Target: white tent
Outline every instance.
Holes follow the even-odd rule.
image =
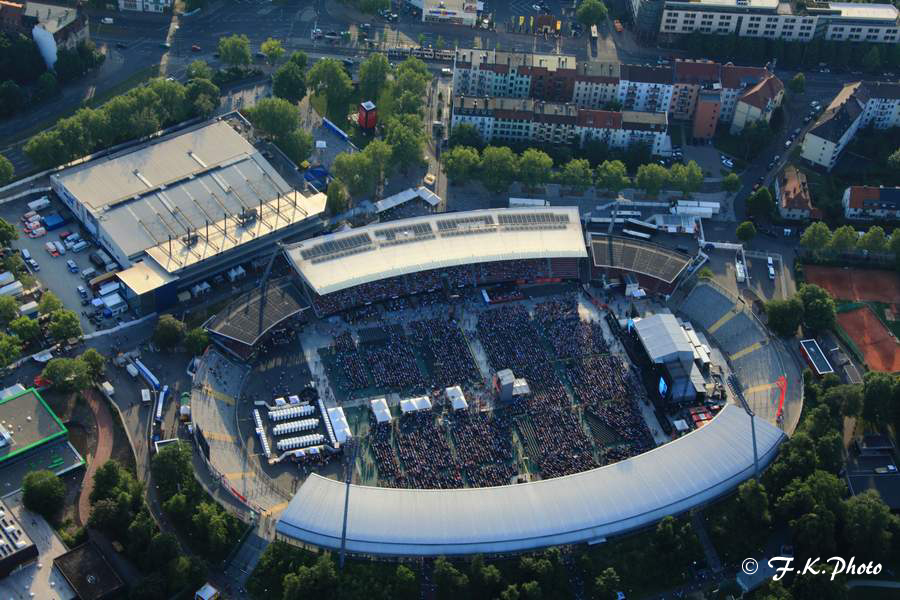
[[[345,416],[343,408],[339,407],[335,407],[327,409],[329,419],[333,428],[336,441],[340,444],[345,443],[352,435],[349,425]]]
[[[371,400],[370,405],[378,423],[391,422],[391,413],[384,397]]]
[[[430,399],[425,396],[421,396],[413,398],[401,400],[400,404],[401,408],[401,412],[405,414],[411,412],[415,412],[425,410],[430,410],[432,406]]]
[[[451,387],[447,387],[445,391],[447,399],[451,402],[453,410],[464,410],[468,408],[468,405],[464,394],[459,386],[453,386]]]

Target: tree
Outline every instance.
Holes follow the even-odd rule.
[[[608,12],[607,8],[604,3],[599,0],[582,0],[579,4],[576,11],[576,17],[578,21],[587,27],[594,25],[598,25],[606,19]]]
[[[451,183],[464,182],[470,180],[475,174],[481,159],[478,150],[475,148],[464,146],[455,146],[446,151],[442,156],[444,170],[448,178]]]
[[[192,454],[189,445],[180,442],[167,445],[153,457],[151,465],[154,480],[158,487],[161,497],[167,498],[177,493],[182,488],[189,487],[193,482]]]
[[[156,346],[164,350],[169,350],[173,349],[181,343],[185,333],[185,328],[184,323],[178,320],[170,314],[164,314],[159,318],[153,334],[153,340]]]
[[[380,53],[374,53],[361,63],[359,69],[359,88],[361,96],[363,100],[369,99],[374,100],[378,98],[380,93],[387,83],[391,68],[389,63],[385,55]]]
[[[277,97],[282,98],[292,103],[298,103],[306,94],[306,78],[304,72],[293,62],[288,62],[277,69],[273,77],[273,94]]]
[[[450,600],[458,598],[464,595],[469,586],[469,581],[468,576],[461,572],[449,561],[443,557],[439,557],[435,560],[433,573],[435,583],[437,587],[437,597],[441,600]]]
[[[635,183],[637,187],[645,191],[648,196],[655,197],[659,192],[669,181],[669,173],[665,168],[655,163],[640,165],[636,174]]]
[[[874,44],[872,46],[862,59],[862,65],[865,71],[869,73],[877,73],[881,67],[881,57],[878,49]]]
[[[235,34],[227,37],[221,37],[218,42],[218,50],[222,62],[232,67],[239,68],[249,66],[252,59],[251,47],[249,39],[246,35],[239,35]]]
[[[266,57],[267,61],[271,66],[277,63],[285,53],[285,49],[280,41],[269,37],[260,45],[260,50]]]
[[[26,508],[41,515],[49,521],[53,521],[62,509],[65,498],[66,489],[64,484],[57,475],[48,470],[35,470],[27,473],[23,480],[23,503]]]
[[[220,92],[218,87],[211,81],[206,79],[198,78],[189,82],[185,89],[185,94],[187,102],[189,103],[192,115],[200,117],[207,117],[211,115],[219,105],[220,99]]]
[[[194,79],[204,79],[211,80],[213,75],[213,71],[204,60],[196,59],[190,63],[186,71],[187,76],[189,80]]]
[[[598,165],[595,171],[595,183],[597,187],[608,190],[611,194],[615,195],[630,184],[626,166],[622,161],[616,160],[611,161],[605,161]]]
[[[12,164],[4,155],[0,154],[0,186],[5,185],[10,181],[11,181],[14,174],[14,168]]]
[[[768,326],[777,334],[783,337],[790,337],[796,334],[797,329],[803,321],[803,305],[799,298],[793,297],[787,300],[772,300],[766,303],[765,309],[768,320]]]
[[[889,374],[871,371],[864,376],[862,407],[861,415],[866,422],[875,426],[887,423],[890,417],[893,389],[896,384],[893,377]]]
[[[39,338],[41,332],[40,327],[36,319],[33,319],[26,316],[20,316],[9,323],[10,331],[23,342],[27,344]]]
[[[78,316],[72,310],[62,309],[51,313],[48,331],[52,338],[59,341],[80,337],[83,333]]]
[[[387,125],[387,132],[385,139],[392,149],[392,162],[405,173],[409,167],[422,164],[424,140],[423,126],[420,118],[415,115],[403,115],[391,119]]]
[[[381,185],[392,159],[393,151],[393,147],[383,140],[376,139],[370,142],[362,152],[368,159],[376,179],[376,185]]]
[[[301,70],[305,71],[308,63],[308,57],[304,51],[298,50],[292,53],[289,59],[289,61],[297,65]]]
[[[49,361],[41,373],[41,377],[49,382],[52,388],[59,391],[66,392],[82,390],[86,388],[90,385],[90,377],[87,365],[82,361],[76,359],[62,358],[56,358]]]
[[[0,333],[0,366],[5,367],[9,365],[21,356],[22,347],[20,339],[15,335],[8,335],[4,333]]]
[[[308,159],[313,149],[313,141],[310,133],[302,129],[297,128],[292,131],[286,132],[278,136],[276,143],[285,155],[298,166]]]
[[[891,530],[896,527],[896,518],[891,515],[890,510],[875,490],[867,490],[846,500],[846,525],[843,532],[856,556],[866,556],[876,560],[887,557],[893,535]]]
[[[0,244],[7,247],[13,241],[19,238],[18,230],[14,226],[4,219],[0,218]]]
[[[336,156],[332,166],[332,174],[346,186],[346,190],[351,196],[370,195],[374,193],[377,184],[376,177],[370,157],[361,152],[341,153]]]
[[[205,329],[198,327],[188,331],[186,335],[185,334],[184,344],[189,353],[193,356],[197,356],[201,355],[209,344],[209,337]]]
[[[682,192],[684,196],[688,196],[699,189],[703,181],[703,174],[698,164],[693,160],[686,164],[678,163],[673,165],[669,171],[669,178],[671,185]]]
[[[502,193],[506,191],[515,177],[518,163],[517,158],[510,148],[489,146],[483,150],[480,168],[480,178],[486,189],[494,193]]]
[[[297,107],[287,100],[280,98],[263,98],[248,113],[250,119],[259,132],[268,137],[275,139],[298,128],[299,121],[299,113]]]
[[[7,80],[0,83],[0,117],[5,118],[9,117],[15,114],[25,105],[26,99],[26,95],[24,90],[12,80]]]
[[[830,294],[822,288],[813,284],[805,284],[800,286],[797,294],[804,306],[804,326],[815,332],[820,332],[833,328],[835,321],[835,303]]]
[[[337,59],[329,58],[323,58],[316,62],[307,74],[307,82],[316,94],[325,97],[327,106],[327,114],[333,117],[341,117],[346,115],[347,107],[352,91],[352,82],[341,64]]]
[[[890,154],[887,160],[887,164],[890,169],[894,172],[900,172],[900,148],[899,148]]]
[[[746,208],[748,215],[763,218],[769,217],[772,213],[774,209],[774,203],[771,193],[767,187],[761,187],[747,199]]]
[[[302,600],[320,597],[327,598],[333,595],[338,579],[334,563],[329,554],[321,554],[312,566],[301,565],[294,573],[290,573],[284,577],[284,600]]]
[[[63,308],[63,304],[56,295],[51,292],[45,292],[39,301],[38,306],[38,311],[40,315],[45,316]]]
[[[518,161],[519,180],[528,188],[532,188],[538,184],[548,180],[553,166],[553,162],[549,155],[540,150],[532,148],[528,148],[522,154]]]
[[[53,73],[49,72],[44,72],[38,79],[36,88],[34,92],[35,97],[40,100],[46,100],[54,97],[59,94],[59,85],[57,80]]]
[[[877,225],[873,225],[863,236],[859,238],[858,247],[863,250],[873,253],[884,253],[888,248],[888,240],[882,227]]]
[[[11,296],[0,296],[0,328],[5,328],[14,320],[19,316],[19,306],[15,299]]]
[[[463,123],[452,128],[448,137],[448,145],[451,149],[456,146],[466,146],[481,150],[485,147],[485,143],[479,131],[472,125]]]
[[[725,191],[731,193],[736,193],[740,189],[741,185],[740,177],[735,173],[731,172],[726,175],[723,181],[722,186]]]
[[[845,225],[836,229],[832,234],[828,248],[832,252],[836,254],[841,254],[853,251],[856,247],[859,237],[853,227],[849,225]]]
[[[790,80],[789,85],[790,90],[796,94],[803,94],[805,90],[805,75],[801,72],[799,72]]]
[[[349,195],[346,187],[339,179],[334,179],[328,184],[327,193],[327,200],[326,204],[329,214],[334,215],[340,214],[346,211],[349,207]]]
[[[86,366],[90,377],[94,382],[98,382],[103,378],[105,371],[105,366],[106,358],[93,348],[88,348],[79,358]]]
[[[563,182],[575,191],[582,194],[592,184],[593,174],[589,162],[585,159],[572,159],[564,166],[561,177]]]
[[[736,235],[742,243],[749,243],[757,234],[756,228],[752,222],[748,221],[744,221],[737,226],[736,231]]]
[[[800,240],[800,245],[813,253],[817,253],[824,249],[829,245],[832,235],[830,230],[826,224],[822,222],[817,222],[808,226],[804,231]]]
[[[594,580],[593,593],[592,597],[596,600],[616,600],[617,596],[617,592],[621,586],[621,582],[617,573],[612,567],[608,567],[601,572]]]
[[[738,486],[738,500],[742,511],[748,518],[752,526],[757,527],[766,527],[771,521],[771,516],[769,510],[769,503],[765,488],[757,479],[750,479]]]

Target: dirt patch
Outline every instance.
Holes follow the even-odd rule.
[[[78,452],[84,457],[89,452],[93,452],[93,445],[88,444],[89,433],[86,427],[79,423],[69,423],[67,426],[69,433],[69,440]]]
[[[41,396],[62,422],[66,423],[72,419],[77,400],[77,393],[72,392],[68,393],[63,393],[48,389],[40,392]]]
[[[900,344],[897,340],[879,319],[869,306],[837,314],[837,322],[846,332],[862,353],[869,368],[877,371],[890,372],[900,371]]]
[[[805,265],[804,274],[807,281],[816,284],[830,292],[836,299],[855,301],[871,301],[892,304],[896,303],[900,297],[900,277],[896,272],[883,270],[866,270],[850,268],[828,267],[812,265]]]

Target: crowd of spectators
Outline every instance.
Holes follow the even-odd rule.
[[[404,333],[391,329],[387,341],[364,345],[365,360],[369,367],[373,377],[375,387],[380,389],[407,390],[417,389],[421,390],[423,379],[410,345]]]
[[[397,454],[403,466],[403,476],[399,479],[400,487],[419,488],[439,488],[443,489],[463,487],[463,479],[451,453],[444,426],[437,421],[432,411],[423,411],[404,415],[399,421],[396,438]]]
[[[582,320],[578,310],[577,298],[575,294],[568,294],[564,296],[538,304],[535,309],[534,317],[544,336],[552,344],[556,356],[561,359],[569,359],[608,353],[609,349],[604,338],[603,329],[599,322]]]
[[[469,486],[474,487],[484,487],[506,485],[518,474],[514,462],[511,431],[513,420],[508,411],[494,411],[490,416],[486,413],[461,410],[449,415],[448,422],[460,467]]]
[[[449,386],[458,385],[465,387],[481,380],[480,374],[461,330],[456,322],[443,318],[433,318],[410,323],[411,340],[418,348],[430,371],[430,384],[432,388],[444,388]]]

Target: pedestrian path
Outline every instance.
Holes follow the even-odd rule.
[[[692,527],[697,535],[703,549],[707,564],[713,572],[717,574],[721,572],[723,568],[721,561],[710,538],[702,517],[702,510],[691,510]]]
[[[93,456],[86,456],[87,466],[78,502],[78,519],[82,525],[86,524],[90,515],[90,497],[94,484],[94,476],[98,468],[110,459],[113,440],[113,422],[109,408],[100,398],[95,389],[84,390],[84,395],[93,413],[97,424],[97,446]]]

